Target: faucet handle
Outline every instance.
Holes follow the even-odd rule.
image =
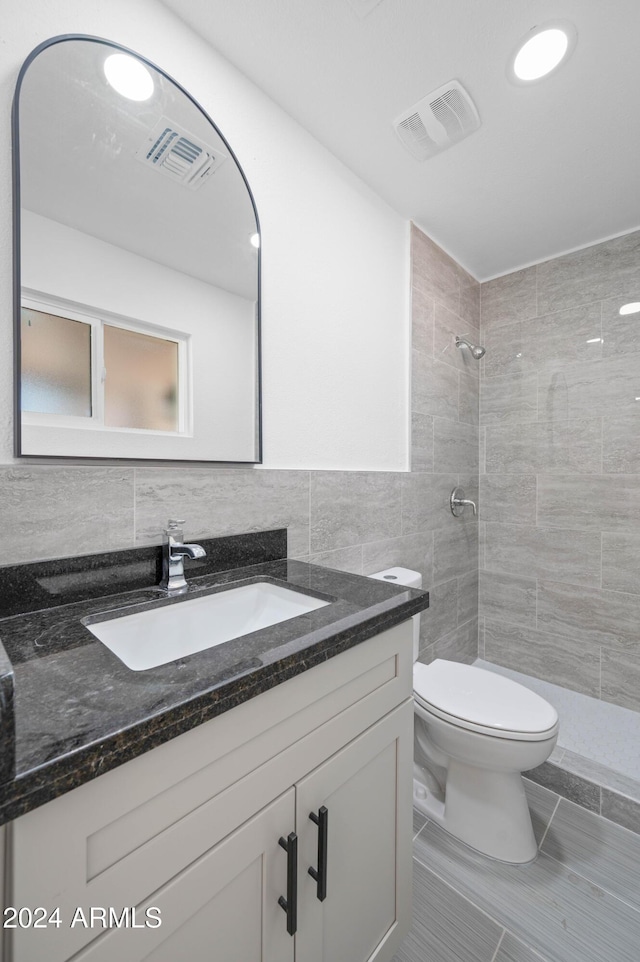
[[[184,537],[182,527],[185,523],[184,520],[173,519],[169,519],[164,533],[165,541],[170,544],[183,542]]]
[[[477,515],[477,507],[475,502],[469,499],[466,499],[464,489],[460,487],[455,487],[452,491],[450,497],[450,508],[454,517],[460,517],[464,511],[464,507],[468,505],[472,508],[474,515]]]

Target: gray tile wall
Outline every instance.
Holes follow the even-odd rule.
[[[402,505],[402,530],[421,539],[432,560],[428,584],[431,607],[421,618],[421,660],[428,662],[437,656],[471,663],[477,656],[478,524],[467,508],[464,518],[454,519],[448,505],[451,488],[462,484],[468,497],[477,500],[479,392],[479,368],[468,352],[455,348],[455,335],[466,336],[474,343],[479,339],[480,307],[480,285],[416,227],[412,225],[412,409],[411,474],[403,476]]]
[[[422,617],[422,658],[427,660],[445,652],[447,657],[469,661],[477,656],[477,525],[473,519],[455,520],[447,507],[450,490],[463,483],[470,498],[477,498],[478,404],[478,366],[453,346],[456,333],[478,338],[480,285],[415,227],[412,231],[412,318],[413,338],[412,469],[410,473],[273,470],[180,465],[137,467],[19,464],[0,466],[0,528],[3,534],[3,563],[8,564],[159,543],[168,517],[184,517],[186,535],[193,539],[285,526],[289,530],[289,555],[364,575],[395,564],[419,570],[432,594],[430,611]],[[609,567],[613,581],[621,577],[613,561]]]
[[[480,373],[481,477],[480,620],[485,659],[636,710],[640,710],[640,314],[620,316],[621,304],[640,300],[640,231],[482,284],[481,293],[481,339],[488,349]]]

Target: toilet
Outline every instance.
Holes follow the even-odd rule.
[[[453,836],[487,856],[510,863],[525,863],[535,858],[537,849],[521,773],[542,764],[550,755],[556,743],[558,731],[558,713],[545,699],[512,680],[477,667],[439,659],[427,665],[418,662],[420,614],[413,617],[414,771],[414,807]],[[393,567],[369,576],[408,587],[422,587],[420,573],[401,567]]]

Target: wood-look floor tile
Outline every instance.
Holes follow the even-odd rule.
[[[523,943],[509,932],[505,932],[497,953],[494,962],[548,962],[545,958]]]
[[[588,881],[546,854],[540,854],[535,862],[525,866],[510,865],[485,858],[453,839],[432,823],[428,823],[414,841],[414,856],[454,889],[550,962],[635,962],[640,942],[640,912]]]
[[[471,962],[492,962],[503,929],[419,862],[414,860],[413,914],[411,930],[392,962]]]
[[[542,840],[558,804],[559,796],[550,790],[528,779],[523,779],[525,790],[531,814],[534,833],[539,846]]]
[[[567,868],[590,880],[601,888],[640,909],[640,836],[565,799],[561,799],[550,828],[544,840],[541,851],[562,863]]]

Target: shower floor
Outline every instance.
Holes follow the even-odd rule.
[[[479,659],[475,662],[477,666],[515,680],[541,695],[556,708],[560,721],[558,743],[551,760],[564,768],[563,759],[568,761],[567,768],[613,790],[623,790],[626,795],[640,799],[640,713],[629,710]]]

